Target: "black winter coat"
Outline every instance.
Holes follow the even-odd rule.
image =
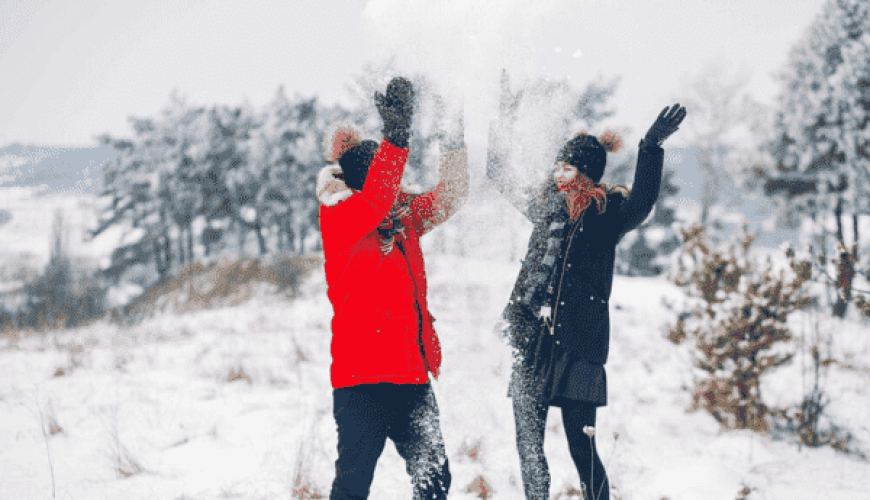
[[[616,245],[624,234],[638,226],[650,213],[658,196],[663,164],[663,149],[651,145],[640,148],[633,187],[629,196],[626,189],[608,189],[605,211],[599,214],[594,203],[575,221],[570,221],[561,193],[550,191],[550,199],[538,195],[523,205],[523,200],[517,200],[510,189],[503,189],[501,183],[497,183],[504,194],[516,204],[535,226],[529,242],[529,247],[504,316],[510,325],[511,342],[522,354],[540,332],[540,311],[533,311],[522,299],[530,275],[538,269],[546,251],[554,222],[566,221],[560,250],[553,269],[554,275],[543,302],[550,307],[549,316],[544,319],[557,344],[564,346],[571,355],[593,364],[603,365],[608,358],[610,329],[609,316],[609,301],[612,285]]]

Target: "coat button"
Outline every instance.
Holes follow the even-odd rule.
[[[561,324],[557,324],[557,327],[561,327]]]
[[[562,302],[561,300],[560,305],[564,305],[565,304],[563,300]]]
[[[557,339],[555,343],[558,345],[560,345],[560,341],[558,340]]]
[[[568,266],[566,267],[569,267],[570,269],[571,265],[570,263],[566,265]]]
[[[594,297],[593,296],[590,296],[589,300],[592,300],[590,301],[594,300]]]

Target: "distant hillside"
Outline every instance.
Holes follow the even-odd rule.
[[[43,186],[46,191],[58,193],[67,192],[97,194],[102,188],[102,165],[107,161],[114,158],[117,153],[109,146],[79,147],[80,148],[65,147],[22,145],[16,143],[0,149],[0,187],[36,187]]]

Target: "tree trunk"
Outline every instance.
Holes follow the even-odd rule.
[[[235,223],[237,231],[237,241],[239,257],[242,258],[246,255],[245,250],[245,246],[247,226],[241,220],[236,220]]]
[[[203,230],[202,238],[204,249],[204,257],[210,257],[211,249],[211,242],[209,237],[211,233],[208,225],[206,225]]]
[[[158,272],[158,279],[162,282],[166,277],[167,271],[163,254],[164,251],[163,246],[160,241],[161,237],[159,236],[155,236],[152,241],[153,253],[157,274]]]
[[[290,223],[290,217],[284,217],[283,224],[284,233],[287,237],[287,244],[286,248],[288,253],[296,253],[296,236],[293,232],[293,227]]]
[[[165,267],[167,271],[171,271],[173,266],[173,260],[172,245],[172,241],[168,228],[164,230],[164,234],[162,238],[164,249]]]
[[[194,260],[194,256],[193,247],[194,249],[193,234],[192,223],[190,223],[186,226],[187,246],[187,254],[191,264]]]
[[[307,236],[307,226],[303,224],[300,224],[299,229],[299,234],[297,246],[298,246],[298,250],[297,254],[302,256],[305,252],[304,243]]]
[[[833,311],[834,316],[843,318],[846,313],[848,305],[852,297],[852,282],[854,275],[854,262],[852,258],[853,253],[848,250],[844,245],[839,245],[839,256],[837,264],[837,279],[836,283],[837,291],[837,301],[834,306]]]
[[[855,262],[857,262],[858,254],[858,248],[860,248],[859,227],[859,217],[858,213],[853,213],[852,217],[853,229],[853,249],[854,247],[853,258]]]
[[[184,243],[185,229],[183,226],[179,226],[178,231],[178,236],[176,245],[178,250],[179,262],[180,267],[184,267],[187,263],[186,247]]]
[[[707,228],[711,209],[718,197],[717,188],[716,172],[714,167],[717,163],[717,158],[714,157],[714,152],[712,146],[700,146],[698,153],[698,162],[702,172],[701,201],[701,209],[700,222],[701,226]]]
[[[284,248],[286,237],[283,230],[280,219],[277,219],[274,226],[276,246],[276,253],[282,253]]]
[[[257,237],[259,250],[259,256],[264,256],[267,252],[266,243],[265,238],[263,234],[262,226],[259,221],[256,221],[254,229]]]
[[[845,248],[844,234],[843,223],[844,212],[843,214],[843,200],[841,196],[837,201],[835,209],[835,215],[837,226],[837,237],[838,243],[842,244]]]

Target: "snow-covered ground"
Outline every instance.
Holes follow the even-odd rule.
[[[306,487],[310,498],[329,494],[336,443],[329,379],[330,311],[322,269],[310,277],[298,298],[290,302],[268,292],[234,308],[158,317],[126,329],[103,323],[78,330],[0,341],[0,499],[138,499],[287,498]],[[598,413],[598,444],[619,499],[735,499],[744,485],[752,489],[749,499],[867,499],[870,491],[870,464],[826,448],[812,449],[748,432],[724,432],[706,412],[688,412],[693,374],[688,345],[675,346],[665,338],[665,329],[675,320],[681,291],[663,279],[616,277],[612,303],[612,346],[608,369],[610,404]],[[482,475],[497,499],[522,499],[518,456],[514,447],[512,413],[506,393],[510,355],[493,330],[520,264],[492,259],[428,255],[431,306],[445,351],[443,374],[435,384],[454,481],[450,498],[478,498],[467,489]],[[854,434],[865,452],[870,452],[870,339],[867,326],[854,320],[821,326],[833,333],[833,355],[848,362],[848,368],[830,370],[827,385],[832,416]],[[578,485],[557,410],[550,415],[546,445],[552,473],[552,499]],[[389,444],[376,470],[371,499],[410,499],[411,489],[398,454]],[[793,362],[766,381],[765,396],[778,401],[800,401],[801,365]]]

